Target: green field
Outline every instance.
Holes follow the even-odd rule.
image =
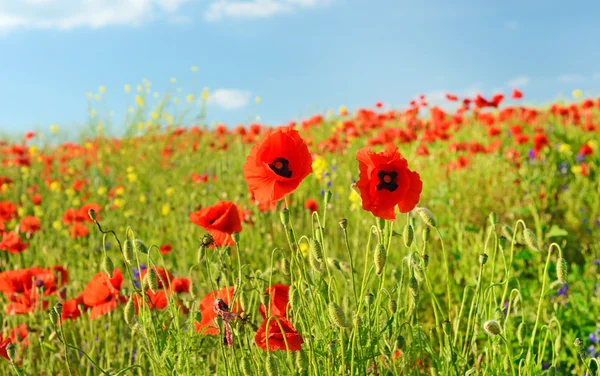
[[[123,132],[114,138],[95,116],[76,138],[57,127],[0,142],[0,289],[3,295],[0,374],[43,375],[477,375],[599,374],[600,348],[600,156],[600,99],[579,99],[542,108],[504,105],[502,98],[475,97],[451,112],[418,101],[406,109],[388,109],[382,105],[317,115],[280,128],[257,123],[235,128],[204,125],[204,110],[199,110],[197,126],[183,126],[160,105],[149,111],[141,97]]]

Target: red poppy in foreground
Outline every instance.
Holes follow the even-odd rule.
[[[235,287],[231,286],[217,291],[211,292],[202,298],[199,309],[202,315],[202,320],[200,323],[196,322],[195,327],[197,332],[207,335],[219,335],[219,329],[214,324],[214,319],[218,316],[214,309],[215,301],[216,299],[220,299],[229,307],[233,298]],[[237,313],[237,304],[235,304],[233,308],[230,308],[230,312]]]
[[[245,177],[249,190],[256,200],[262,203],[269,203],[280,200],[291,193],[299,186],[303,179],[312,172],[312,157],[308,147],[297,131],[290,128],[281,128],[266,133],[262,140],[253,146],[243,167]]]
[[[360,191],[363,209],[371,212],[378,217],[389,220],[395,220],[395,206],[398,206],[400,212],[405,213],[411,211],[419,201],[422,188],[422,182],[418,173],[410,170],[407,161],[398,151],[396,147],[387,147],[382,153],[375,153],[369,148],[362,148],[356,153],[356,158],[359,163],[360,175],[356,185]]]
[[[230,246],[235,244],[230,235],[235,232],[241,232],[242,228],[239,213],[237,207],[231,202],[221,201],[210,207],[204,208],[196,212],[190,213],[190,221],[206,230],[212,235],[217,246]]]
[[[85,288],[83,294],[83,302],[86,306],[91,307],[90,319],[94,320],[113,311],[117,306],[119,302],[124,302],[126,298],[119,295],[123,280],[122,272],[117,268],[115,268],[111,279],[105,272],[100,272],[95,275],[90,283]]]
[[[285,285],[281,284],[276,284],[267,289],[264,293],[269,294],[270,300],[270,315],[280,317],[286,317],[286,313],[289,300],[289,292],[290,286]],[[261,305],[259,309],[263,317],[266,318],[266,313],[267,313],[265,305]]]
[[[274,317],[270,320],[265,320],[255,335],[255,342],[261,349],[269,351],[282,350],[297,351],[301,350],[301,346],[304,342],[302,337],[285,317]],[[277,321],[277,319],[281,325],[281,329]],[[267,345],[267,336],[268,338],[268,348]]]

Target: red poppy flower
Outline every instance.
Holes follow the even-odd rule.
[[[395,220],[395,209],[397,205],[401,213],[412,211],[419,201],[422,188],[422,182],[418,173],[411,171],[406,160],[398,151],[396,147],[387,147],[382,153],[375,153],[369,148],[360,149],[356,155],[360,171],[359,179],[356,185],[359,189],[362,200],[362,208],[373,213],[377,217],[390,220]]]
[[[0,202],[0,222],[7,222],[9,221],[13,218],[17,216],[17,209],[16,205],[10,202]]]
[[[117,307],[118,303],[124,301],[124,297],[120,296],[119,293],[123,282],[123,278],[121,270],[115,267],[112,278],[111,278],[104,272],[97,273],[88,284],[85,288],[83,294],[83,301],[85,305],[91,307],[90,319],[94,320],[113,311]]]
[[[24,233],[34,234],[35,233],[41,230],[40,223],[40,219],[37,218],[33,216],[26,216],[21,219],[20,224],[20,231]]]
[[[4,292],[7,297],[17,294],[21,294],[32,289],[35,281],[36,288],[44,288],[44,295],[48,296],[54,294],[57,290],[68,282],[68,272],[61,266],[55,266],[47,269],[36,267],[18,270],[13,270],[0,273],[0,291]],[[58,274],[53,273],[57,270]]]
[[[83,224],[78,222],[74,222],[69,228],[69,231],[71,238],[75,239],[81,237],[86,237],[89,233],[89,229]]]
[[[582,157],[584,157],[593,154],[593,149],[589,144],[585,144],[580,147],[578,154],[579,155]]]
[[[235,232],[241,232],[242,228],[239,213],[236,205],[231,202],[221,201],[210,207],[204,208],[196,212],[190,213],[190,221],[206,230],[212,235],[217,246],[230,246],[235,244],[230,235]]]
[[[517,89],[513,89],[511,97],[513,98],[511,99],[520,99],[524,96],[523,95],[521,91]]]
[[[304,342],[302,337],[285,317],[279,317],[264,321],[261,326],[255,334],[255,342],[257,346],[264,350],[271,351],[282,350],[297,351],[301,350],[301,346]],[[278,319],[282,327],[281,328],[277,322]],[[268,338],[268,349],[267,346],[267,336]],[[288,346],[286,348],[286,340]]]
[[[67,300],[62,303],[63,305],[61,315],[62,322],[70,319],[74,320],[80,317],[82,312],[81,313],[80,306],[86,307],[83,301],[83,294],[81,294],[76,298]]]
[[[6,348],[12,341],[10,337],[4,339],[0,333],[0,357],[2,357],[4,358],[8,361],[10,361]]]
[[[9,335],[11,339],[14,343],[20,343],[24,346],[28,346],[29,344],[28,333],[28,327],[26,323],[24,323],[20,325],[11,329]]]
[[[309,210],[311,214],[314,212],[316,212],[318,209],[318,205],[317,201],[311,198],[310,198],[306,200],[304,205],[305,209]]]
[[[246,182],[250,191],[258,202],[264,203],[278,201],[291,193],[299,186],[303,179],[312,172],[312,157],[308,147],[297,131],[289,128],[281,128],[268,132],[259,143],[253,146],[243,167]]]
[[[28,244],[22,242],[21,238],[14,231],[10,231],[12,232],[5,233],[2,238],[0,242],[0,249],[12,253],[18,253],[22,252],[28,248]]]
[[[231,286],[217,291],[211,292],[202,298],[199,309],[202,315],[202,320],[200,323],[196,322],[195,325],[196,331],[206,335],[219,335],[219,329],[214,324],[214,319],[218,316],[214,309],[215,299],[222,299],[228,307],[233,299],[235,287]],[[237,313],[237,304],[229,310],[233,313]]]
[[[5,308],[5,310],[8,315],[12,315],[27,314],[35,311],[38,309],[47,309],[49,303],[41,296],[37,288],[31,288],[33,289],[26,290],[21,294],[15,294],[9,297],[9,304]]]
[[[281,284],[276,284],[266,289],[265,293],[269,294],[270,298],[270,315],[280,317],[286,317],[287,308],[289,301],[289,292],[290,286]],[[261,305],[259,309],[264,319],[266,317],[267,312],[265,305]]]
[[[544,147],[549,145],[548,139],[545,133],[536,133],[533,137],[532,141],[533,141],[534,146],[534,150],[537,152],[541,151]]]

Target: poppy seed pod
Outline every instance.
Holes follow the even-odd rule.
[[[535,234],[530,229],[526,228],[523,235],[525,243],[530,249],[535,251],[539,251],[539,248],[537,240]]]
[[[375,251],[374,256],[374,263],[376,271],[376,274],[379,275],[383,272],[386,262],[387,256],[385,248],[386,247],[382,244],[378,244]]]
[[[562,284],[566,284],[567,282],[567,274],[568,268],[567,261],[563,258],[561,257],[558,262],[557,267],[557,275],[558,279]]]
[[[331,200],[332,196],[333,196],[331,191],[326,191],[324,195],[324,201],[325,205],[329,204]]]
[[[484,253],[483,253],[479,255],[479,263],[481,266],[485,265],[488,259],[488,255]]]
[[[336,303],[332,301],[329,303],[328,310],[331,321],[340,328],[345,328],[349,327],[348,323],[347,323],[345,315],[341,307]]]
[[[282,261],[282,270],[283,274],[288,275],[290,275],[290,261],[289,259],[284,257]]]
[[[107,274],[109,278],[112,278],[112,276],[114,269],[114,265],[112,261],[109,256],[105,254],[102,261],[101,265],[101,269]]]
[[[423,282],[425,278],[425,274],[423,268],[418,264],[413,264],[413,267],[414,275],[418,282]]]
[[[483,327],[486,333],[491,336],[495,336],[500,334],[501,332],[501,327],[499,323],[495,320],[489,320],[484,323]]]
[[[519,325],[517,329],[517,333],[516,334],[518,342],[521,346],[525,341],[526,331],[526,326],[524,321],[522,321]]]
[[[49,311],[48,314],[50,320],[53,325],[56,325],[58,320],[58,315],[56,311],[52,309],[52,310]]]
[[[407,248],[410,248],[413,242],[414,238],[414,231],[413,227],[409,224],[407,223],[404,228],[403,233],[403,239],[404,243]]]
[[[339,223],[340,227],[344,230],[348,229],[347,228],[348,222],[346,218],[341,218],[343,219],[340,219],[338,223]]]
[[[63,307],[63,303],[61,302],[57,302],[55,306],[53,308],[59,316],[62,314]]]
[[[317,260],[313,253],[311,252],[309,255],[309,263],[310,265],[316,272],[321,273],[323,272],[323,265],[321,261]]]
[[[389,311],[393,314],[397,312],[397,308],[398,308],[396,299],[390,298],[388,301],[388,307]]]
[[[429,209],[422,207],[418,207],[414,209],[426,225],[430,227],[435,228],[437,227],[437,221],[434,215]]]
[[[367,306],[369,306],[373,304],[375,300],[375,296],[371,293],[369,293],[365,295],[365,302]]]
[[[97,220],[96,213],[93,209],[89,209],[88,211],[88,215],[93,222],[96,222]]]

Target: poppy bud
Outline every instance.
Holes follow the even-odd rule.
[[[388,301],[388,307],[389,311],[393,314],[397,312],[397,308],[398,308],[396,299],[390,298]]]
[[[349,326],[346,320],[345,315],[341,307],[336,303],[332,301],[329,304],[328,309],[330,318],[333,323],[340,328],[345,328]]]
[[[560,353],[560,352],[562,348],[562,340],[561,335],[560,335],[556,337],[555,342],[554,344],[556,353]]]
[[[309,255],[309,263],[314,270],[319,273],[322,273],[323,269],[323,265],[321,261],[317,260],[312,252]]]
[[[437,221],[434,215],[429,209],[422,207],[418,207],[414,209],[420,217],[427,226],[435,228],[436,226],[437,228]]]
[[[149,268],[148,272],[146,274],[145,280],[145,284],[149,287],[151,291],[155,293],[158,289],[158,280],[156,272],[153,268]]]
[[[292,229],[293,228],[288,228],[288,234],[290,243],[293,245],[294,250],[298,249],[297,248],[296,244],[296,240],[294,232]]]
[[[309,243],[309,248],[311,253],[318,261],[322,261],[323,259],[323,254],[321,245],[318,240],[314,239],[312,239]]]
[[[403,233],[403,237],[404,243],[407,248],[410,248],[413,242],[414,238],[414,231],[413,227],[409,224],[407,223],[404,228]]]
[[[48,312],[49,318],[53,325],[56,325],[58,320],[58,316],[57,312],[53,309]]]
[[[500,308],[496,307],[494,311],[494,319],[500,323],[502,323],[503,322],[505,317],[504,318],[504,313]]]
[[[489,320],[484,323],[483,327],[487,334],[491,336],[495,336],[500,334],[501,332],[501,328],[499,323],[495,320]]]
[[[567,282],[567,272],[568,268],[567,261],[563,258],[561,257],[558,262],[557,269],[557,275],[558,279],[562,284],[566,284]]]
[[[63,308],[63,304],[62,302],[58,302],[53,308],[59,316],[61,315]]]
[[[526,330],[526,326],[524,321],[522,321],[519,325],[517,329],[517,339],[519,344],[521,345],[525,342]]]
[[[427,243],[429,239],[430,235],[430,229],[431,228],[427,227],[422,230],[422,239],[424,243]]]
[[[241,362],[240,367],[244,376],[251,376],[255,374],[252,368],[251,362],[247,362],[245,358],[242,358]]]
[[[418,264],[414,264],[413,268],[414,272],[414,275],[418,282],[423,282],[425,279],[425,274],[423,268]]]
[[[96,217],[97,219],[95,211],[93,209],[89,209],[88,211],[88,215],[92,221],[96,222]]]
[[[337,259],[330,257],[329,256],[327,260],[329,264],[332,268],[339,270],[340,272],[341,270],[341,269],[339,261]]]
[[[130,296],[124,308],[124,318],[126,323],[130,326],[133,324],[135,315],[135,311],[133,295],[130,295]]]
[[[123,244],[123,254],[125,261],[129,264],[133,263],[134,251],[134,247],[132,242],[130,239],[126,239]]]
[[[419,287],[417,279],[413,276],[409,279],[408,287],[413,297],[417,297],[419,294]]]
[[[511,227],[506,224],[502,224],[501,229],[502,235],[508,240],[512,241],[513,237],[514,237],[514,233]]]
[[[346,218],[341,218],[343,219],[340,219],[338,223],[339,223],[340,227],[344,230],[348,229],[347,228],[348,222]]]
[[[201,245],[198,250],[198,257],[197,261],[200,262],[205,257],[206,253],[206,246],[202,245]]]
[[[292,285],[289,290],[289,298],[290,298],[289,302],[291,307],[295,310],[299,308],[301,303],[300,298],[300,294],[296,286]]]
[[[16,346],[11,342],[6,346],[6,350],[8,357],[9,358],[11,362],[13,362],[15,361],[16,351]]]
[[[306,355],[304,351],[297,351],[295,357],[295,363],[296,367],[300,374],[307,370],[308,360]]]
[[[106,272],[109,278],[112,278],[112,274],[114,270],[114,265],[112,261],[109,256],[105,254],[101,264],[101,269],[105,272]]]
[[[324,201],[325,205],[328,205],[330,203],[332,196],[332,192],[330,191],[326,191],[324,195]]]
[[[422,257],[424,266],[426,267],[424,268],[427,268],[429,263],[429,256],[428,254],[424,254]]]
[[[279,365],[278,360],[275,356],[271,354],[267,354],[265,365],[266,374],[269,376],[278,376],[279,374]]]
[[[290,223],[290,214],[288,209],[287,208],[283,208],[280,213],[280,219],[284,227],[289,227]]]
[[[538,243],[535,234],[530,229],[526,228],[523,235],[524,236],[524,240],[526,244],[530,249],[535,251],[539,251]]]
[[[497,223],[497,218],[495,213],[493,212],[491,212],[488,217],[490,222],[490,225],[495,228],[495,227]]]
[[[148,253],[148,248],[141,240],[137,239],[136,239],[135,243],[135,247],[137,251],[141,253],[146,254]]]
[[[282,270],[283,274],[288,275],[290,275],[290,261],[289,259],[284,257],[282,261]]]
[[[237,244],[239,244],[240,238],[240,234],[237,232],[233,232],[231,235],[233,241]]]
[[[375,251],[374,256],[374,263],[376,271],[376,274],[379,275],[383,272],[385,265],[387,257],[385,248],[383,244],[378,244]]]
[[[365,295],[365,303],[369,306],[373,304],[375,299],[374,295],[371,293],[369,293]]]
[[[485,265],[488,259],[488,255],[484,253],[483,253],[479,255],[479,263],[481,266]]]
[[[401,335],[399,335],[396,340],[396,347],[400,350],[404,350],[406,346],[406,342],[405,338]]]

